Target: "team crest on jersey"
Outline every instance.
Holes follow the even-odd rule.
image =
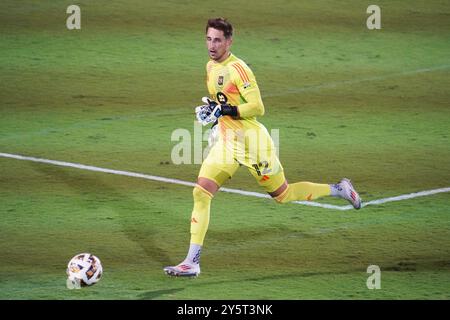
[[[222,86],[224,81],[224,77],[223,76],[219,76],[218,79],[218,85]]]
[[[250,82],[245,82],[243,86],[245,90],[246,89],[248,88],[252,85],[251,84]]]

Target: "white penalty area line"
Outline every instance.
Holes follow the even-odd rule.
[[[0,157],[50,164],[58,166],[75,168],[84,170],[107,173],[144,179],[168,183],[194,187],[196,183],[175,179],[126,171],[110,169],[86,165],[68,162],[53,160],[18,155],[6,153],[0,153]],[[389,202],[398,201],[437,194],[439,193],[450,192],[450,187],[417,192],[393,197],[363,202],[362,206],[375,205],[381,204]],[[293,203],[309,206],[319,207],[329,209],[341,210],[343,211],[353,209],[352,205],[340,206],[309,201],[294,201]],[[272,198],[267,194],[263,194],[261,193],[228,188],[220,188],[220,191],[230,193],[261,198]]]

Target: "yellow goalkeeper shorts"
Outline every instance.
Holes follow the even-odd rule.
[[[229,151],[221,141],[217,141],[211,149],[207,157],[202,164],[198,177],[206,178],[214,181],[218,186],[222,186],[227,179],[231,178],[240,166],[245,166],[250,172],[256,180],[258,184],[264,188],[266,192],[273,192],[279,188],[285,181],[284,171],[274,149],[258,150],[257,153],[250,154],[247,152]]]

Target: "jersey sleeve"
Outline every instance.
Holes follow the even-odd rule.
[[[250,68],[244,63],[238,62],[233,62],[230,67],[230,72],[232,81],[239,91],[240,94],[244,101],[238,105],[238,111],[239,117],[244,118],[250,117],[261,116],[264,114],[264,106],[261,98],[260,91],[258,86],[254,75]]]

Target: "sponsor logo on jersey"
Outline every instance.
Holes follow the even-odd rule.
[[[228,100],[225,94],[221,92],[218,92],[216,96],[217,96],[217,99],[220,104],[226,104]]]

